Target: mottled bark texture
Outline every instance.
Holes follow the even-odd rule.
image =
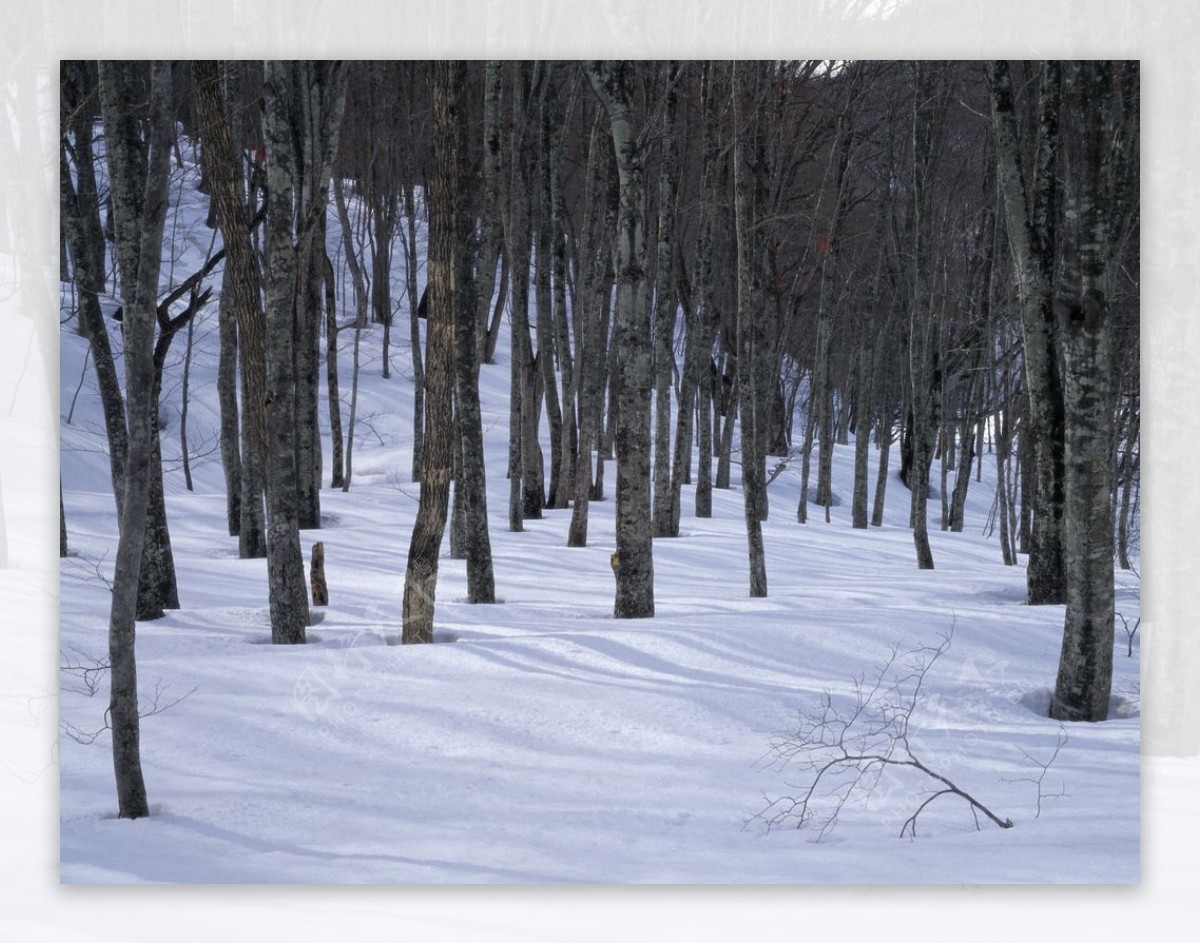
[[[631,64],[621,61],[588,61],[584,67],[592,87],[608,115],[620,186],[620,207],[617,229],[617,268],[618,306],[614,342],[617,348],[615,382],[617,411],[615,438],[617,465],[616,508],[616,591],[613,614],[618,618],[651,617],[654,613],[654,582],[651,527],[650,460],[650,393],[652,378],[650,323],[645,284],[645,245],[643,199],[644,155],[635,128],[627,81]]]
[[[294,74],[290,63],[272,60],[265,62],[263,119],[267,158],[268,209],[266,223],[266,383],[265,404],[267,445],[265,466],[268,515],[268,584],[273,644],[303,644],[309,619],[307,594],[299,538],[300,512],[297,489],[294,324],[297,293],[297,253],[293,238],[293,164],[297,159],[291,125],[294,108]]]
[[[1101,721],[1107,719],[1111,689],[1114,630],[1114,608],[1112,468],[1117,381],[1110,296],[1119,265],[1122,243],[1137,212],[1138,176],[1138,62],[1077,61],[1064,64],[1063,101],[1072,132],[1063,139],[1064,238],[1054,306],[1063,347],[1066,409],[1065,554],[1068,577],[1063,641],[1051,715],[1058,720]]]
[[[135,645],[135,614],[149,496],[153,447],[154,378],[153,349],[164,223],[166,214],[171,135],[171,62],[156,62],[147,67],[135,62],[101,62],[99,75],[100,101],[105,124],[110,183],[114,208],[115,251],[121,279],[123,310],[125,389],[128,437],[123,502],[113,581],[109,629],[110,698],[108,720],[111,728],[119,817],[136,819],[149,813],[140,757],[140,733]],[[134,108],[145,102],[146,117],[139,121]]]

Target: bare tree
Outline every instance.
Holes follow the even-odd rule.
[[[122,290],[128,441],[118,547],[115,564],[109,628],[109,664],[111,668],[110,719],[120,818],[139,818],[149,813],[141,766],[135,646],[135,615],[149,495],[153,444],[154,378],[153,349],[171,147],[171,62],[151,63],[148,84],[139,62],[101,62],[99,72],[101,106],[104,119],[114,211],[115,249]],[[138,104],[145,102],[146,119],[138,119]]]

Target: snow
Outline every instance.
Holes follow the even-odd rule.
[[[656,617],[624,622],[612,619],[613,465],[608,466],[608,500],[591,504],[588,549],[565,547],[570,511],[548,511],[519,534],[507,532],[508,337],[480,376],[497,605],[468,605],[463,565],[442,545],[434,646],[399,646],[404,557],[417,505],[411,477],[411,396],[406,329],[393,331],[393,378],[381,380],[381,330],[365,331],[352,489],[322,491],[323,529],[301,532],[303,551],[323,540],[330,597],[302,647],[270,646],[264,561],[241,561],[225,527],[223,480],[216,445],[216,299],[196,324],[189,422],[195,492],[185,490],[179,460],[180,365],[186,337],[175,338],[164,393],[166,493],[182,608],[137,629],[142,700],[163,709],[142,722],[142,757],[153,815],[135,822],[117,820],[108,738],[61,740],[61,881],[68,883],[1131,883],[1139,880],[1139,649],[1116,635],[1113,718],[1104,724],[1067,726],[1068,741],[1045,775],[1039,816],[1037,778],[1064,728],[1044,716],[1061,642],[1063,608],[1024,605],[1024,567],[1003,567],[996,539],[983,534],[995,483],[994,457],[987,454],[982,483],[971,483],[963,534],[940,532],[937,500],[929,502],[935,571],[917,571],[908,523],[908,491],[891,475],[884,527],[856,532],[849,524],[853,449],[834,450],[834,486],[844,502],[797,525],[798,459],[770,487],[771,516],[763,526],[770,596],[751,601],[737,462],[732,491],[715,491],[711,520],[692,516],[694,486],[684,486],[681,537],[655,541]],[[917,776],[884,776],[870,798],[853,797],[820,843],[815,830],[767,829],[754,818],[769,799],[795,793],[804,773],[773,764],[769,747],[827,692],[844,707],[858,677],[872,678],[891,650],[936,644],[952,630],[951,646],[930,670],[912,720],[913,753],[1016,826],[1001,831],[948,796],[922,812],[917,839],[898,839],[901,824],[935,785]],[[70,323],[61,336],[61,467],[71,554],[61,565],[61,650],[75,662],[103,658],[116,531],[103,428],[86,347]],[[202,196],[177,185],[176,280],[193,271],[209,247]],[[107,690],[88,696],[73,672],[62,673],[61,718],[80,731],[101,731]],[[1137,578],[1117,571],[1117,609],[1133,622],[1141,604]],[[349,404],[351,331],[344,331],[339,358],[342,397]],[[403,253],[395,253],[394,286],[403,321]],[[70,425],[65,422],[81,374],[84,378]],[[331,217],[330,248],[341,245]]]

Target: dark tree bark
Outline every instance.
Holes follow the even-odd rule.
[[[737,246],[737,348],[738,382],[743,392],[741,398],[742,486],[748,545],[751,597],[766,597],[767,581],[762,533],[763,451],[763,430],[759,429],[758,397],[761,387],[761,369],[759,362],[763,357],[760,239],[756,234],[756,190],[754,176],[761,172],[760,150],[755,143],[760,134],[757,103],[759,76],[745,75],[754,65],[738,62],[733,64],[732,103],[736,126],[733,151],[735,210]]]
[[[421,474],[419,507],[410,542],[403,599],[403,643],[432,643],[439,554],[447,517],[453,452],[452,397],[455,373],[454,364],[456,307],[460,305],[455,271],[461,266],[456,245],[456,232],[460,215],[458,201],[466,196],[457,192],[460,183],[464,121],[462,95],[465,67],[462,61],[439,61],[434,64],[434,122],[430,212],[428,338],[426,436]]]
[[[568,535],[568,547],[587,547],[589,508],[593,483],[591,456],[601,432],[601,414],[606,360],[603,333],[605,307],[612,292],[612,235],[616,225],[616,206],[607,198],[610,188],[610,151],[603,127],[604,115],[598,110],[592,127],[589,145],[585,205],[588,209],[584,230],[586,240],[580,254],[580,274],[576,295],[575,317],[582,323],[582,345],[577,349],[580,432],[572,514]]]
[[[338,360],[339,327],[337,317],[336,287],[333,265],[324,246],[322,246],[323,260],[326,320],[326,375],[331,445],[331,465],[330,486],[338,489],[344,485],[345,469],[344,437],[342,428]],[[383,357],[386,370],[387,358],[387,345],[385,340]]]
[[[987,63],[999,181],[1021,304],[1027,398],[1026,433],[1034,448],[1035,476],[1033,522],[1027,572],[1028,603],[1034,605],[1066,602],[1066,578],[1063,554],[1064,464],[1064,397],[1053,311],[1053,279],[1055,240],[1055,201],[1060,100],[1061,64],[1052,60],[1042,63],[1039,84],[1039,123],[1032,179],[1027,186],[1018,131],[1009,63],[1002,60]]]
[[[1066,414],[1066,475],[1065,554],[1068,578],[1064,634],[1051,717],[1065,721],[1102,721],[1107,718],[1111,686],[1114,632],[1113,515],[1111,464],[1115,446],[1113,432],[1117,388],[1113,322],[1109,300],[1127,230],[1138,213],[1138,62],[1076,61],[1064,65],[1064,113],[1070,115],[1073,127],[1064,144],[1064,247],[1054,306],[1063,343]]]
[[[479,386],[480,321],[476,302],[475,255],[473,248],[474,220],[470,196],[474,188],[467,157],[466,114],[464,91],[466,63],[457,63],[448,76],[453,140],[457,177],[453,184],[453,257],[449,261],[453,268],[455,350],[453,384],[460,463],[455,482],[455,501],[461,508],[461,544],[466,563],[468,603],[495,603],[495,585],[487,514],[486,473]]]
[[[305,629],[309,621],[307,590],[299,539],[300,509],[297,489],[294,327],[295,305],[298,292],[296,247],[293,241],[293,190],[295,153],[292,130],[294,76],[288,63],[272,60],[265,63],[264,90],[264,131],[268,157],[267,172],[269,198],[266,227],[267,270],[265,320],[266,376],[265,406],[267,445],[265,469],[268,512],[268,582],[273,644],[296,644],[305,642]]]
[[[140,63],[125,61],[100,63],[100,100],[104,118],[114,215],[115,248],[122,289],[128,443],[120,533],[114,571],[109,630],[109,661],[111,685],[109,713],[120,818],[139,818],[149,813],[140,757],[140,731],[135,646],[135,617],[150,486],[153,446],[154,378],[153,349],[168,183],[171,134],[170,89],[172,64],[160,61],[151,64],[148,88],[144,83]],[[149,102],[144,139],[133,109],[137,102]]]
[[[240,172],[229,133],[230,117],[221,93],[221,72],[226,68],[213,61],[204,60],[191,63],[198,121],[203,138],[202,161],[211,187],[226,254],[224,281],[222,288],[223,303],[231,307],[237,327],[239,363],[242,386],[241,421],[242,450],[239,537],[239,556],[244,559],[262,557],[267,554],[263,498],[266,428],[265,328],[259,280],[259,270],[251,238],[250,221],[240,184]]]
[[[679,528],[672,523],[676,517],[671,484],[671,395],[674,370],[673,342],[677,310],[674,273],[676,197],[678,169],[677,127],[679,64],[670,60],[661,67],[664,101],[658,191],[658,216],[654,302],[654,361],[655,405],[653,491],[653,533],[655,537],[673,537]]]
[[[320,499],[322,455],[318,400],[320,378],[319,357],[324,278],[326,217],[332,164],[336,155],[346,100],[349,65],[347,61],[301,61],[290,65],[290,89],[277,89],[286,96],[291,112],[291,131],[294,147],[291,184],[295,202],[294,229],[296,267],[293,358],[294,362],[296,497],[299,526],[306,529],[320,528]]]
[[[110,470],[118,518],[123,508],[126,457],[128,450],[124,400],[120,380],[99,299],[106,286],[103,265],[96,269],[97,257],[103,258],[103,232],[100,225],[98,209],[92,207],[84,194],[77,193],[73,181],[67,146],[67,137],[64,133],[60,154],[60,218],[74,264],[73,275],[78,294],[81,331],[89,342],[109,447]],[[85,152],[77,143],[92,136],[92,121],[81,122],[77,119],[73,125],[77,173]],[[98,254],[95,248],[97,241],[102,246]]]
[[[913,536],[918,568],[933,569],[934,563],[928,536],[927,504],[935,434],[939,424],[940,380],[938,324],[930,302],[931,254],[931,191],[939,147],[946,97],[946,84],[943,76],[935,75],[938,65],[915,62],[912,117],[912,143],[913,153],[911,211],[911,233],[912,239],[908,338],[909,372],[912,419],[912,461],[908,478],[912,501]]]
[[[654,581],[651,526],[649,393],[652,381],[650,328],[645,283],[645,247],[643,201],[644,156],[638,142],[627,86],[630,65],[622,61],[589,61],[585,67],[589,81],[608,115],[620,185],[620,209],[617,231],[617,261],[618,309],[614,342],[618,351],[615,377],[617,408],[615,445],[617,454],[615,595],[614,614],[616,618],[638,618],[654,616]]]

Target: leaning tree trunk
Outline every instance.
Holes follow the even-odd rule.
[[[111,479],[118,518],[123,510],[125,473],[125,459],[128,449],[124,399],[118,372],[99,299],[105,288],[105,273],[102,265],[97,269],[96,257],[103,254],[104,237],[97,212],[93,221],[89,221],[89,209],[85,203],[85,192],[77,192],[72,180],[65,137],[60,147],[60,211],[62,227],[74,262],[73,275],[79,298],[79,315],[82,332],[88,341],[107,435]],[[74,125],[76,143],[92,135],[91,121]],[[77,161],[83,161],[83,149],[76,144]],[[97,253],[93,245],[98,239],[102,249]]]
[[[115,248],[122,289],[128,443],[120,533],[115,562],[109,628],[110,705],[108,709],[120,818],[139,818],[149,813],[140,757],[140,732],[135,646],[135,613],[150,487],[153,439],[154,381],[153,348],[169,172],[171,63],[159,61],[150,65],[149,114],[144,138],[133,105],[148,99],[139,79],[140,64],[126,61],[100,63],[100,96],[105,126],[116,239]]]
[[[650,461],[650,390],[652,381],[650,327],[644,280],[645,250],[643,207],[644,156],[633,124],[633,111],[624,83],[630,64],[622,61],[589,61],[585,67],[592,87],[608,114],[620,185],[620,208],[617,231],[617,280],[619,301],[614,341],[617,351],[615,378],[617,410],[615,443],[617,455],[615,593],[614,614],[616,618],[640,618],[654,616],[654,582],[651,522]]]
[[[434,110],[433,157],[429,212],[430,236],[428,266],[429,281],[426,434],[422,460],[419,505],[409,547],[403,599],[403,644],[432,643],[439,552],[446,525],[453,454],[452,393],[454,383],[455,311],[459,302],[457,281],[459,204],[467,195],[459,191],[463,136],[462,91],[466,65],[461,61],[439,61],[434,64]]]

